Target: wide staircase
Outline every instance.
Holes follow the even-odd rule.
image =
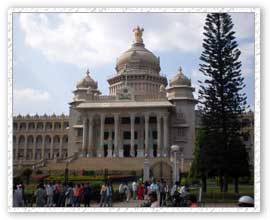
[[[121,170],[125,171],[142,170],[144,166],[145,158],[89,158],[81,157],[83,158],[78,157],[78,158],[72,160],[67,163],[67,161],[47,161],[46,165],[41,169],[46,170],[63,170],[67,167],[71,170],[102,170],[106,169],[111,170],[117,170],[117,171]],[[171,163],[169,159],[170,158],[150,158],[148,159],[150,166],[151,166],[156,163],[161,161],[166,162],[170,164]]]

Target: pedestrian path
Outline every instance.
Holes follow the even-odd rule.
[[[146,201],[142,200],[131,200],[127,202],[125,201],[121,202],[117,202],[113,203],[113,207],[140,207],[141,204],[147,201],[145,200]],[[93,207],[99,207],[99,204],[98,203],[94,203],[90,205]]]

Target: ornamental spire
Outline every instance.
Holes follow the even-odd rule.
[[[87,68],[86,74],[88,77],[90,73],[89,68]]]
[[[178,72],[179,70],[179,74],[182,74],[183,76],[183,71],[181,66],[180,65]]]

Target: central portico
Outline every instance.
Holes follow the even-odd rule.
[[[158,104],[154,104],[147,109],[146,111],[145,106],[138,105],[133,107],[128,107],[128,102],[120,102],[112,108],[98,108],[98,104],[94,105],[82,104],[78,106],[79,111],[82,112],[83,129],[82,136],[82,143],[80,151],[84,156],[91,157],[158,157],[162,156],[166,157],[168,154],[168,109],[171,105],[170,103],[166,103],[162,106],[158,106]],[[80,127],[75,125],[74,127],[77,127],[79,132]]]

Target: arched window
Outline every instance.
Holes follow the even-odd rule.
[[[67,145],[68,143],[68,136],[66,135],[64,135],[62,139],[62,141],[63,145]]]
[[[52,128],[52,123],[51,122],[47,122],[45,126],[46,131],[47,130],[51,130]]]
[[[17,129],[17,125],[18,126],[16,122],[14,122],[13,124],[13,128],[16,132]]]
[[[25,137],[24,136],[20,136],[19,139],[19,146],[24,146],[25,142]]]
[[[42,143],[43,139],[41,135],[38,135],[36,138],[36,143],[37,147],[41,147],[42,145]]]
[[[59,130],[61,129],[61,123],[59,122],[55,122],[54,125],[54,129]]]
[[[59,145],[60,143],[60,139],[58,135],[56,135],[55,137],[54,135],[53,141],[54,145]]]
[[[34,137],[31,135],[27,137],[27,145],[33,145],[34,143]]]
[[[45,146],[50,146],[51,144],[51,138],[48,134],[45,138]]]
[[[26,130],[26,123],[20,123],[20,130]]]
[[[43,122],[38,122],[37,125],[37,129],[39,130],[43,130]]]
[[[28,129],[30,130],[34,130],[35,128],[35,123],[31,122],[28,124]]]

